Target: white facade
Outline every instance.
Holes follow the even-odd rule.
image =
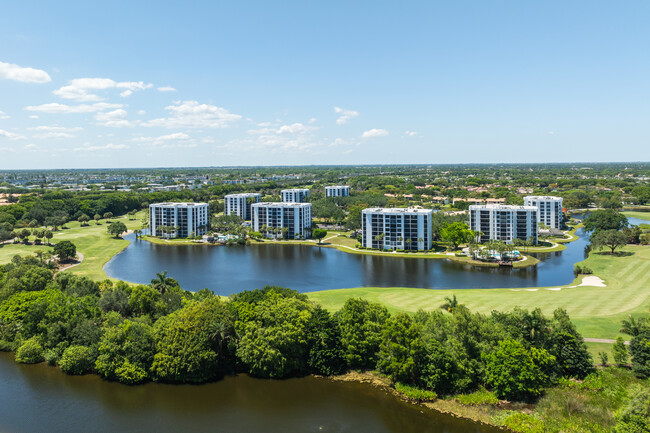
[[[428,209],[396,208],[370,208],[362,210],[362,246],[367,248],[384,249],[427,250],[431,249],[432,243],[432,210]]]
[[[302,203],[306,201],[309,197],[309,189],[286,189],[281,191],[281,201],[288,203]]]
[[[163,203],[151,204],[149,210],[149,224],[151,236],[178,237],[185,238],[191,235],[198,236],[205,234],[209,225],[209,205],[206,203],[178,203],[169,202]],[[165,231],[164,227],[173,228]]]
[[[538,224],[544,224],[549,227],[559,229],[562,227],[563,215],[562,211],[563,205],[563,200],[561,197],[547,196],[526,196],[524,199],[524,205],[537,207],[538,211]]]
[[[470,221],[470,229],[484,234],[476,240],[482,243],[491,240],[498,240],[510,244],[516,239],[525,240],[532,240],[536,245],[537,241],[537,208],[533,206],[490,205],[469,205]]]
[[[251,205],[252,215],[252,229],[258,232],[262,232],[262,227],[265,226],[269,229],[287,229],[285,238],[290,239],[303,239],[307,238],[311,235],[312,217],[312,207],[311,203],[262,202]],[[273,234],[267,231],[266,236],[271,237],[282,237],[282,233],[277,233]]]
[[[225,214],[230,215],[234,214],[239,216],[245,220],[250,220],[252,217],[251,208],[251,204],[260,202],[261,198],[261,193],[242,193],[240,194],[229,194],[224,197],[225,207]]]
[[[326,186],[325,189],[325,196],[328,197],[345,197],[349,196],[350,191],[349,186]]]

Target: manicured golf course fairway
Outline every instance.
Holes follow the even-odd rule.
[[[592,253],[588,259],[581,263],[592,269],[594,275],[603,279],[607,287],[561,287],[529,289],[484,289],[434,290],[426,289],[369,287],[326,291],[309,293],[310,298],[332,311],[338,310],[348,297],[361,297],[384,304],[392,311],[414,312],[421,308],[427,310],[437,309],[446,297],[456,295],[459,301],[474,311],[488,313],[494,310],[509,310],[517,306],[528,309],[541,308],[545,314],[551,314],[554,309],[561,307],[566,309],[585,337],[602,338],[616,338],[621,320],[629,314],[647,314],[650,303],[650,246],[628,246],[615,256],[602,252]],[[578,277],[572,286],[581,283],[582,277]]]
[[[64,240],[69,240],[75,244],[79,253],[83,254],[84,258],[82,263],[69,270],[69,272],[86,275],[95,280],[102,280],[107,278],[103,270],[104,264],[113,256],[127,246],[129,242],[120,238],[115,238],[107,233],[108,224],[102,219],[100,226],[92,222],[87,226],[81,227],[79,222],[70,222],[66,224],[67,229],[61,229],[55,232],[52,244]],[[51,250],[50,246],[43,245],[6,244],[0,247],[0,264],[9,262],[14,255],[32,255],[39,250]],[[124,217],[112,219],[111,221],[121,221],[131,230],[140,228],[142,224],[139,218],[131,221]]]

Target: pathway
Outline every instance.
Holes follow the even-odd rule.
[[[77,253],[77,261],[74,263],[70,265],[64,267],[58,270],[56,273],[59,273],[79,265],[84,260],[84,256],[82,253],[78,252]]]

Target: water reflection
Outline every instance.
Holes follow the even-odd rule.
[[[499,430],[428,411],[400,401],[385,392],[363,384],[337,382],[309,377],[284,380],[260,380],[246,376],[228,377],[221,381],[203,385],[184,385],[180,386],[153,384],[131,387],[103,381],[97,376],[90,375],[78,377],[64,375],[57,369],[45,365],[27,366],[14,363],[10,354],[0,352],[0,379],[3,385],[0,389],[0,431],[27,432],[61,431],[76,432],[154,431],[158,432],[199,431],[244,432],[420,432],[459,433],[464,432],[491,433]]]
[[[573,279],[573,263],[584,259],[585,238],[568,244],[565,251],[547,254],[536,254],[541,261],[536,267],[522,269],[477,267],[448,260],[433,260],[385,256],[350,254],[331,249],[303,245],[255,244],[248,247],[234,246],[174,246],[158,245],[136,239],[129,234],[130,245],[107,264],[104,268],[110,277],[138,283],[148,283],[156,273],[166,270],[188,290],[209,288],[222,296],[271,284],[292,288],[303,292],[332,289],[371,286],[394,287],[413,287],[437,289],[494,288],[552,286],[569,284]]]

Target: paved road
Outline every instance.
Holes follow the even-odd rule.
[[[586,342],[603,343],[607,343],[612,344],[616,342],[616,340],[612,339],[591,338],[584,338],[585,343]],[[628,345],[631,343],[629,341],[625,341],[625,344]]]

